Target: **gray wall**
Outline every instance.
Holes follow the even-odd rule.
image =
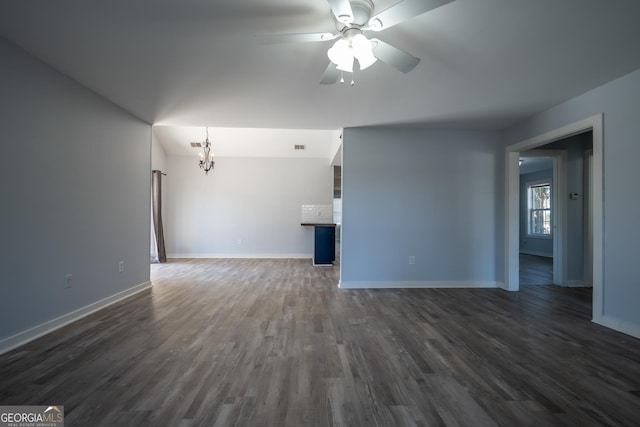
[[[637,223],[640,216],[640,200],[635,196],[640,178],[640,169],[637,164],[640,154],[640,121],[638,113],[640,109],[640,69],[539,114],[505,131],[505,141],[507,145],[516,143],[603,112],[604,188],[604,242],[603,246],[604,270],[603,284],[604,304],[603,323],[640,335],[640,281],[638,273],[638,248],[640,244],[640,228]]]
[[[546,170],[520,175],[520,252],[536,255],[553,257],[553,238],[547,238],[531,237],[527,235],[528,229],[528,212],[527,189],[527,184],[530,182],[549,179],[547,180],[552,183],[553,169]]]
[[[503,280],[503,262],[504,174],[503,170],[504,154],[499,134],[488,132],[362,128],[344,130],[343,155],[343,208],[341,287],[412,286],[494,286]],[[415,256],[415,265],[409,265],[409,256]]]
[[[0,94],[0,132],[2,144],[0,183],[2,189],[0,273],[1,287],[0,310],[0,340],[34,327],[100,300],[149,281],[149,237],[150,151],[151,127],[36,60],[0,37]],[[72,274],[72,288],[64,289],[66,273]],[[118,261],[125,261],[125,272],[118,273]]]
[[[313,250],[313,235],[311,227],[301,227],[301,205],[306,204],[332,204],[333,180],[333,171],[328,159],[272,158],[244,158],[216,157],[215,169],[207,175],[198,167],[198,155],[192,157],[176,156],[167,156],[167,175],[164,180],[166,190],[164,219],[167,254],[172,257],[311,257]]]

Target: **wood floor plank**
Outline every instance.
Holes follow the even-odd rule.
[[[549,285],[553,284],[553,258],[526,254],[519,254],[520,265],[519,276],[521,285]]]
[[[631,426],[640,424],[640,340],[591,323],[591,290],[539,285],[525,286],[515,294],[496,289],[400,289],[340,290],[337,267],[314,268],[308,260],[190,259],[152,266],[153,288],[78,321],[0,357],[0,404],[64,404],[67,426],[379,426]]]

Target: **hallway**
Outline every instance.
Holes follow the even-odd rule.
[[[553,285],[553,258],[524,254],[519,254],[520,264],[520,285]]]

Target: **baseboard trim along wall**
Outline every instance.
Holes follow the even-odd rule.
[[[373,288],[377,289],[392,288],[502,288],[505,286],[499,282],[491,281],[351,281],[347,282],[341,281],[337,286],[342,289],[364,289]]]
[[[597,324],[607,327],[639,339],[640,339],[640,325],[632,323],[622,320],[610,317],[605,315],[598,318],[594,318],[592,321]]]
[[[167,254],[167,258],[186,259],[192,258],[203,259],[224,259],[229,258],[252,259],[310,259],[314,256],[310,254],[216,254],[207,254],[193,253],[191,254]]]
[[[591,286],[587,284],[584,280],[568,280],[567,283],[567,287],[591,287]]]
[[[0,355],[5,353],[43,336],[100,310],[152,287],[152,282],[148,281],[108,297],[66,314],[57,318],[41,324],[0,341]]]
[[[525,250],[520,250],[519,253],[522,254],[538,256],[549,258],[553,258],[553,254],[551,254],[544,252],[533,251]]]

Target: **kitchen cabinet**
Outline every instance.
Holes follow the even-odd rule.
[[[335,236],[336,224],[312,223],[302,223],[301,226],[313,226],[314,230],[314,244],[313,263],[315,266],[332,265],[335,260]]]

